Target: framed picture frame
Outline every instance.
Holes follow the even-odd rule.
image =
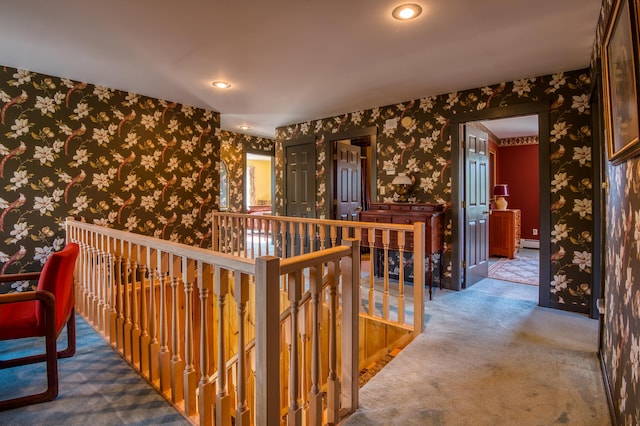
[[[638,101],[637,80],[638,70],[637,47],[638,39],[636,13],[636,0],[615,0],[613,5],[602,46],[602,54],[605,128],[609,160],[614,164],[618,164],[640,153],[640,128],[638,118]]]
[[[497,154],[495,149],[489,148],[488,152],[489,172],[489,192],[492,201],[494,197],[493,194],[494,187],[497,181],[497,176],[496,169],[497,165],[496,162]]]

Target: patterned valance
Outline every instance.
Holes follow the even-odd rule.
[[[535,136],[530,136],[510,138],[499,139],[498,144],[500,147],[507,146],[512,146],[533,145],[537,145],[539,142],[538,135],[533,135]]]

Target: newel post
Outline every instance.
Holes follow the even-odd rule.
[[[414,298],[414,337],[418,335],[424,331],[424,318],[425,314],[424,305],[424,287],[426,283],[425,260],[426,255],[432,255],[425,253],[425,243],[426,239],[425,232],[425,224],[417,221],[414,225]]]
[[[342,258],[341,262],[342,276],[342,328],[341,343],[342,347],[341,368],[341,408],[349,413],[353,413],[358,409],[359,383],[359,367],[358,362],[359,338],[360,282],[360,240],[350,238],[342,240],[342,245],[351,247],[351,256]]]
[[[256,283],[255,296],[256,304],[255,308],[256,316],[255,334],[256,348],[256,376],[255,381],[256,407],[255,421],[258,426],[276,425],[280,423],[280,392],[279,361],[280,355],[279,351],[280,341],[279,332],[280,328],[279,319],[279,286],[280,264],[279,258],[272,256],[264,256],[256,259],[255,268]]]

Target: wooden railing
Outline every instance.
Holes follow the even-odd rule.
[[[68,219],[66,223],[67,239],[81,245],[76,274],[76,308],[132,366],[193,422],[203,425],[275,425],[285,421],[289,425],[337,423],[358,408],[358,377],[360,248],[358,239],[348,239],[341,245],[285,259],[267,255],[250,259],[112,229]]]
[[[426,281],[425,226],[423,222],[408,225],[368,222],[357,222],[263,215],[252,215],[222,212],[214,212],[212,233],[214,250],[250,259],[266,255],[284,258],[306,253],[311,253],[338,245],[344,236],[353,238],[361,242],[361,247],[369,253],[369,261],[364,261],[361,271],[360,283],[363,299],[362,313],[374,319],[408,328],[416,335],[424,330],[424,290]],[[404,262],[406,253],[413,253],[413,283],[408,286]],[[396,256],[397,280],[390,280],[390,260],[393,252]],[[373,270],[376,266],[380,269],[377,277]],[[381,260],[377,266],[375,261],[376,257]],[[411,240],[411,247],[406,243]]]

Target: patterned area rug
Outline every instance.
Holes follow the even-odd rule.
[[[539,260],[537,256],[530,256],[517,253],[515,259],[502,258],[489,267],[489,277],[496,279],[532,285],[539,285]]]

